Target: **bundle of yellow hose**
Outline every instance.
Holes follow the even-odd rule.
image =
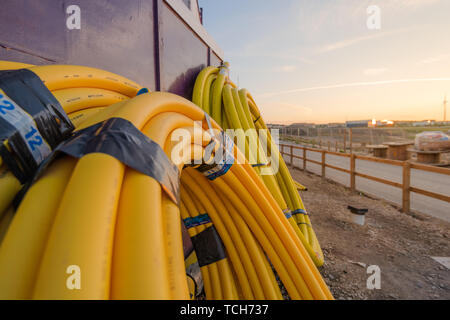
[[[0,61],[0,70],[13,70],[26,68],[34,72],[44,83],[61,105],[75,126],[78,127],[86,118],[99,111],[103,108],[116,103],[124,101],[135,96],[142,87],[136,83],[128,79],[103,70],[81,66],[57,65],[35,66],[16,62]],[[2,165],[2,160],[0,156],[0,213],[5,211],[9,206],[21,188],[20,184],[13,174]]]
[[[204,211],[209,215],[225,246],[227,258],[202,268],[206,296],[211,299],[282,299],[271,267],[272,263],[292,299],[333,299],[328,289],[302,243],[277,202],[253,168],[247,163],[233,165],[227,174],[212,181],[193,168],[182,170],[185,163],[179,163],[182,189],[180,208],[167,196],[158,182],[150,177],[127,167],[109,155],[94,153],[77,160],[66,156],[56,160],[26,194],[17,211],[0,248],[0,299],[189,299],[189,289],[185,271],[181,232],[181,216],[194,216]],[[191,142],[194,152],[189,156],[192,160],[204,155],[204,149],[212,140],[204,112],[192,103],[176,95],[165,93],[148,93],[110,106],[87,117],[77,129],[82,129],[113,117],[126,119],[159,145],[171,158],[173,146],[172,136],[176,130],[182,128],[192,130],[198,121],[202,121],[201,145],[194,144],[198,141],[194,135]],[[81,290],[71,290],[66,286],[69,266],[79,266],[81,273]],[[242,160],[242,155],[236,147],[233,155]],[[202,232],[200,228],[190,230],[191,234]],[[220,130],[218,124],[212,121],[213,128]]]
[[[251,95],[244,89],[239,90],[227,76],[229,65],[226,63],[220,67],[208,67],[201,71],[196,80],[194,88],[192,101],[206,112],[211,115],[218,124],[228,129],[234,129],[237,135],[241,134],[246,139],[236,139],[245,142],[240,148],[245,154],[250,163],[255,165],[254,171],[259,174],[264,169],[266,173],[259,175],[283,211],[287,213],[288,220],[297,235],[302,242],[317,266],[322,266],[324,262],[323,254],[311,224],[310,219],[287,167],[272,138]],[[278,171],[272,170],[272,163],[279,163]],[[259,141],[266,141],[266,149]],[[271,174],[266,174],[268,169]]]
[[[308,215],[302,200],[298,192],[294,181],[280,152],[276,144],[268,143],[269,151],[271,157],[277,157],[280,166],[277,175],[277,180],[279,181],[279,185],[283,187],[285,199],[289,202],[293,211],[299,213],[294,215],[295,219],[299,226],[304,236],[304,242],[307,241],[309,245],[304,244],[317,266],[322,266],[324,262],[324,258],[322,250],[320,246]],[[273,141],[268,129],[253,98],[244,88],[240,92],[241,102],[249,107],[245,109],[253,123],[260,134],[265,135],[266,133],[268,141]]]

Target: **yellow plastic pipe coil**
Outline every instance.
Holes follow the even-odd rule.
[[[102,108],[128,99],[135,96],[142,87],[132,81],[109,72],[93,68],[77,66],[60,65],[42,66],[34,66],[20,63],[5,61],[0,61],[0,70],[12,70],[16,69],[27,68],[37,74],[57,99],[76,127],[81,123],[89,116],[97,112]],[[16,196],[15,195],[20,191],[21,186],[17,179],[2,165],[2,160],[0,156],[0,218]]]
[[[184,219],[207,213],[212,222],[188,229],[191,238],[214,225],[225,247],[226,258],[201,268],[206,299],[283,299],[276,274],[292,299],[333,299],[311,256],[310,248],[296,225],[287,219],[283,210],[285,195],[282,188],[277,192],[271,189],[279,185],[278,179],[264,180],[248,162],[233,165],[225,175],[211,181],[194,168],[179,163],[181,199],[179,205],[172,201],[155,179],[128,167],[108,154],[93,153],[79,159],[63,156],[54,161],[27,192],[16,210],[11,207],[11,199],[20,189],[20,185],[4,166],[0,172],[0,205],[3,210],[0,219],[0,299],[142,299],[147,300],[188,299],[192,280],[186,276],[181,227]],[[135,95],[142,88],[133,82],[105,71],[75,66],[45,66],[37,67],[16,65],[17,68],[28,67],[40,77],[60,102],[76,126],[77,131],[114,117],[126,119],[147,136],[160,145],[170,159],[173,147],[172,136],[177,129],[185,129],[201,135],[201,145],[197,144],[195,133],[191,142],[193,151],[189,160],[195,160],[204,156],[206,146],[216,137],[210,135],[204,111],[192,102],[173,94],[157,92]],[[71,275],[75,270],[80,276],[79,288],[71,288]],[[216,73],[216,78],[223,93],[228,84]],[[14,69],[13,64],[0,61],[0,69]],[[245,159],[238,148],[234,147],[233,157]],[[202,124],[202,130],[192,130],[199,120]],[[219,124],[212,120],[212,127],[221,131]],[[255,111],[248,107],[249,116],[255,117]]]
[[[193,95],[193,102],[214,118],[218,124],[227,129],[241,130],[247,133],[245,146],[246,156],[252,164],[258,164],[254,169],[258,174],[261,168],[270,168],[263,164],[269,164],[276,160],[279,164],[279,170],[271,175],[261,175],[261,178],[282,210],[288,213],[287,219],[317,266],[322,266],[324,262],[323,254],[306,210],[297,189],[297,185],[292,178],[284,161],[268,130],[252,96],[244,89],[239,90],[228,77],[228,71],[229,65],[226,63],[220,67],[208,67],[201,71],[196,80]],[[267,140],[267,153],[261,147],[260,138]]]

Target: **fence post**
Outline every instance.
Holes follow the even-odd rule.
[[[326,176],[326,151],[324,150],[322,150],[322,178],[325,178]]]
[[[338,141],[336,141],[335,144],[335,152],[338,152]]]
[[[354,191],[356,190],[356,156],[355,154],[351,154],[350,168],[351,182],[351,190]]]
[[[344,147],[343,146],[344,150],[344,153],[347,153],[347,130],[344,130],[344,137],[343,141]]]
[[[353,132],[351,127],[349,130],[349,137],[350,151],[351,155],[353,152]]]
[[[293,147],[291,144],[290,149],[290,163],[292,167],[294,166],[293,159]]]
[[[403,165],[403,179],[402,206],[402,210],[405,214],[410,212],[410,190],[411,170],[411,165],[409,161],[405,161]]]
[[[328,141],[328,151],[331,151],[331,143],[332,142]]]
[[[303,148],[303,170],[306,171],[307,160],[306,156],[307,152],[306,153],[306,148]]]

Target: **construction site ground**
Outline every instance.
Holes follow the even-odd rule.
[[[325,256],[325,263],[321,271],[335,298],[342,300],[364,300],[437,299],[446,300],[450,299],[450,269],[435,261],[432,257],[450,257],[450,223],[423,214],[406,214],[385,201],[371,198],[363,194],[354,192],[347,188],[313,174],[290,168],[292,174],[295,180],[308,187],[308,191],[302,191],[301,195],[307,209],[311,216],[311,220]],[[368,289],[367,280],[372,274],[368,274],[368,267],[375,265],[381,269],[381,289]],[[351,222],[351,213],[348,209],[349,205],[357,208],[368,209],[365,227]]]

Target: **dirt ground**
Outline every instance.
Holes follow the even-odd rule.
[[[450,300],[450,270],[435,261],[430,257],[450,257],[450,223],[421,214],[405,214],[384,201],[373,199],[315,175],[291,168],[294,179],[308,187],[308,191],[301,193],[305,206],[311,215],[311,219],[324,253],[326,262],[321,271],[335,298],[343,300],[365,300],[380,299],[384,300],[415,299]],[[367,280],[370,276],[367,272],[367,268],[373,264],[381,268],[381,290],[367,290]],[[354,225],[350,220],[351,214],[347,207],[349,205],[370,210],[366,216],[366,226]]]

